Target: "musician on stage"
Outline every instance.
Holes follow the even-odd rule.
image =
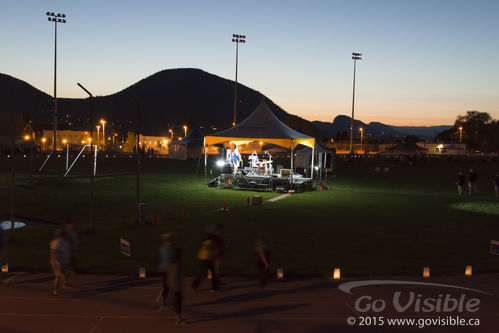
[[[258,155],[255,150],[249,157],[248,160],[249,158],[250,167],[256,169],[257,167],[258,159]]]
[[[236,144],[233,153],[232,151],[231,158],[233,166],[233,171],[234,175],[236,174],[242,160],[240,153],[239,154],[237,146]]]

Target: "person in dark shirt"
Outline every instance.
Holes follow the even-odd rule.
[[[463,192],[463,187],[465,183],[465,178],[462,172],[460,171],[458,174],[458,178],[456,183],[459,196],[462,196]]]
[[[161,293],[163,300],[163,305],[166,307],[169,291],[172,291],[175,299],[175,310],[177,318],[176,321],[177,325],[183,325],[187,323],[182,316],[182,301],[183,279],[183,266],[181,258],[182,254],[182,250],[176,246],[177,235],[173,233],[162,234],[163,243],[160,248],[159,254],[160,258],[158,269],[162,276],[163,282],[163,288]]]
[[[473,190],[476,194],[477,192],[477,184],[476,186],[477,178],[477,173],[472,169],[470,169],[469,174],[468,189],[469,187],[469,195],[471,195]]]
[[[270,253],[263,234],[258,234],[256,238],[256,244],[255,248],[257,255],[257,267],[259,274],[259,282],[260,290],[264,291],[263,290],[267,283],[267,278],[270,265]]]

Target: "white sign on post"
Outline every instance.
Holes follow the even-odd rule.
[[[125,255],[130,256],[130,243],[127,241],[121,238],[120,239],[120,245],[121,253]]]

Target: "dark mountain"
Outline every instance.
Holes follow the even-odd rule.
[[[48,95],[25,82],[8,75],[2,74],[0,72],[0,112],[9,112],[13,109],[17,112],[22,112],[26,117],[31,118],[30,115],[35,114],[37,115],[36,119],[39,120],[43,119],[45,120],[50,119],[51,115],[48,111],[52,98]]]
[[[405,134],[410,135],[414,135],[419,137],[428,138],[433,138],[437,136],[437,134],[454,127],[450,125],[441,125],[439,126],[390,126],[399,132]]]
[[[354,120],[354,127],[355,131],[354,136],[360,136],[359,129],[362,127],[364,131],[364,135],[369,136],[374,139],[381,139],[387,137],[401,137],[405,136],[391,127],[391,126],[376,122],[374,122],[367,124],[359,120]],[[314,126],[319,130],[322,136],[330,138],[334,138],[338,132],[346,131],[350,135],[351,116],[340,115],[334,118],[333,123],[313,121]]]
[[[365,135],[369,136],[374,139],[381,139],[389,137],[402,138],[408,135],[412,135],[423,138],[431,138],[436,137],[436,134],[445,130],[453,126],[394,126],[388,125],[378,122],[371,122],[367,124],[358,120],[354,120],[355,136],[359,136],[359,128],[362,127]],[[311,122],[318,129],[323,137],[333,138],[340,132],[346,131],[350,133],[351,118],[348,116],[340,115],[334,118],[332,123],[316,121]]]
[[[190,128],[197,126],[213,126],[219,128],[230,127],[233,120],[234,82],[198,69],[173,69],[162,71],[150,76],[115,94],[93,98],[95,119],[106,118],[109,125],[121,128],[123,131],[136,128],[137,110],[140,110],[140,121],[143,133],[150,135],[167,135],[170,126],[188,124]],[[34,112],[41,123],[49,123],[51,118],[48,111],[50,104],[37,102],[35,107],[28,102],[42,92],[24,82],[3,74],[0,78],[0,106],[8,105],[9,97],[6,93],[6,87],[13,86],[17,110]],[[60,98],[58,102],[59,119],[67,124],[71,123],[74,129],[89,127],[89,99],[74,99]],[[238,122],[246,118],[258,105],[264,96],[259,92],[240,84],[238,84]],[[314,136],[319,134],[312,123],[301,118],[287,113],[269,99],[265,98],[269,107],[277,117],[293,128]]]

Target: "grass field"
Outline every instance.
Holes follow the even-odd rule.
[[[256,233],[266,232],[274,268],[283,267],[287,275],[305,275],[326,276],[331,267],[341,267],[343,276],[421,274],[422,266],[430,266],[433,274],[462,274],[466,265],[473,265],[474,272],[499,271],[499,258],[488,253],[490,239],[499,239],[499,200],[494,197],[491,181],[499,168],[499,163],[433,161],[409,166],[373,159],[353,162],[337,161],[336,177],[329,179],[329,190],[300,193],[279,201],[256,207],[246,207],[246,199],[256,192],[207,188],[203,183],[202,170],[195,176],[197,161],[179,161],[163,159],[143,159],[140,200],[147,203],[148,214],[162,216],[162,225],[147,226],[135,224],[136,181],[134,175],[122,175],[135,171],[135,161],[130,159],[100,159],[98,166],[99,177],[95,180],[96,216],[96,233],[82,232],[89,227],[89,180],[85,178],[62,178],[64,162],[62,157],[48,163],[46,172],[35,174],[34,187],[20,186],[15,189],[15,210],[17,215],[60,223],[69,217],[77,221],[80,243],[78,260],[80,270],[89,273],[137,274],[139,266],[151,271],[156,270],[160,234],[170,231],[178,232],[188,275],[197,272],[196,251],[206,225],[222,223],[226,226],[225,234],[228,250],[224,271],[227,275],[249,275],[255,272],[254,237]],[[15,270],[49,271],[48,246],[56,226],[15,230],[15,240],[9,240],[9,265]],[[479,194],[461,199],[456,195],[455,183],[458,170],[467,171],[471,166],[478,172]],[[0,215],[9,216],[9,159],[0,158]],[[29,158],[15,160],[17,184],[28,185]],[[130,240],[132,256],[127,257],[119,253],[119,238]],[[73,175],[83,175],[89,167],[88,158],[77,165]],[[372,174],[375,166],[390,166],[389,174]],[[277,195],[273,193],[260,193],[266,200]],[[225,200],[229,212],[219,211]],[[42,160],[36,160],[34,166],[39,166]],[[188,216],[181,216],[185,207]]]

